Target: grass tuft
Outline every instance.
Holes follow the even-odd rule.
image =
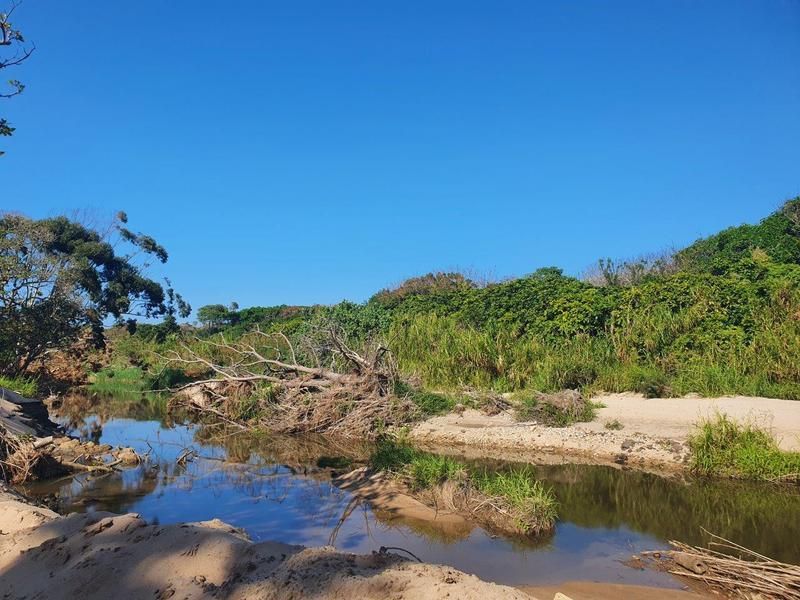
[[[488,496],[500,498],[509,505],[517,525],[521,531],[531,531],[540,528],[542,523],[554,523],[557,515],[557,502],[553,490],[544,486],[541,481],[537,480],[533,471],[530,467],[526,466],[522,468],[506,471],[497,471],[481,470],[471,473],[471,481],[479,491]]]
[[[25,397],[30,398],[34,397],[38,391],[38,386],[35,380],[22,377],[14,378],[9,378],[0,376],[0,386],[20,394]]]
[[[692,453],[692,469],[695,473],[708,476],[717,476],[760,480],[791,481],[800,482],[800,452],[782,452],[773,436],[767,431],[752,424],[737,423],[724,414],[718,414],[715,418],[701,422],[696,434],[690,438],[689,443]]]
[[[411,478],[413,487],[420,489],[425,489],[451,481],[463,481],[467,474],[464,465],[449,457],[424,453],[418,453],[407,467],[408,473]]]
[[[504,471],[493,471],[486,469],[471,467],[450,457],[435,455],[417,450],[406,443],[389,438],[380,441],[370,460],[373,469],[390,472],[407,479],[412,490],[434,498],[447,498],[447,503],[459,502],[463,510],[471,512],[483,521],[487,526],[511,533],[529,535],[550,531],[555,523],[557,504],[553,491],[536,479],[533,470],[528,467]],[[453,494],[454,485],[461,491],[457,494]]]

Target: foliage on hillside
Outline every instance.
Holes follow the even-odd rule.
[[[345,302],[332,306],[301,307],[283,306],[225,310],[227,325],[194,332],[202,336],[221,329],[230,338],[258,327],[264,331],[283,331],[299,344],[323,324],[342,330],[354,347],[376,337],[387,340],[402,373],[418,378],[427,388],[450,390],[466,387],[501,391],[579,388],[588,393],[599,391],[636,391],[652,396],[695,392],[708,395],[732,393],[800,398],[800,198],[791,201],[758,224],[734,227],[697,242],[673,255],[619,264],[604,259],[605,277],[584,281],[564,275],[558,268],[542,268],[523,278],[482,286],[453,273],[432,273],[382,291],[363,304]]]

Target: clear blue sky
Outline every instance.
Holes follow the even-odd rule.
[[[127,210],[132,228],[154,235],[171,253],[167,272],[193,305],[237,300],[242,306],[363,300],[379,288],[431,270],[462,268],[504,277],[555,264],[576,275],[601,256],[625,257],[685,244],[728,225],[757,220],[800,191],[800,7],[796,0],[750,1],[509,2],[241,1],[168,0],[104,1],[25,0],[16,22],[39,48],[31,60],[12,74],[29,84],[23,96],[0,103],[0,112],[18,127],[15,137],[2,140],[0,207],[40,217],[86,208],[101,216]]]

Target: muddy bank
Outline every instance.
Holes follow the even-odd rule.
[[[518,422],[509,410],[490,417],[473,409],[432,418],[414,426],[410,437],[422,447],[435,452],[461,455],[468,458],[494,458],[504,460],[535,462],[540,464],[575,462],[594,464],[622,465],[662,473],[679,473],[685,471],[689,458],[687,441],[697,422],[720,412],[740,421],[752,421],[769,430],[775,435],[783,449],[792,450],[800,447],[800,402],[759,398],[730,397],[722,398],[659,398],[647,399],[637,394],[616,394],[592,398],[603,405],[595,421],[562,428],[547,427],[533,422]],[[608,429],[606,423],[613,423],[620,429]]]
[[[361,555],[342,553],[328,547],[311,549],[274,542],[252,543],[243,532],[218,520],[167,526],[149,525],[136,514],[115,515],[110,513],[74,514],[63,518],[51,511],[29,505],[16,496],[0,490],[0,578],[4,598],[160,598],[266,598],[420,598],[530,599],[529,595],[509,587],[488,583],[449,567],[417,563],[390,552]]]

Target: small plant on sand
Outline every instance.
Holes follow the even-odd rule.
[[[565,427],[578,422],[592,422],[595,418],[599,405],[587,400],[576,390],[566,390],[553,394],[543,394],[539,393],[523,394],[516,409],[517,419],[523,421],[534,420],[548,427]]]
[[[394,393],[399,397],[404,397],[412,401],[424,417],[442,414],[451,411],[456,404],[455,400],[449,396],[417,388],[399,380],[394,383]]]
[[[696,433],[690,438],[689,443],[692,454],[692,470],[700,475],[792,482],[800,483],[800,452],[782,452],[773,436],[767,431],[751,423],[743,424],[734,421],[724,414],[718,414],[715,418],[701,422]]]
[[[622,430],[625,426],[617,419],[605,422],[605,428],[609,430],[613,430],[615,431]]]

